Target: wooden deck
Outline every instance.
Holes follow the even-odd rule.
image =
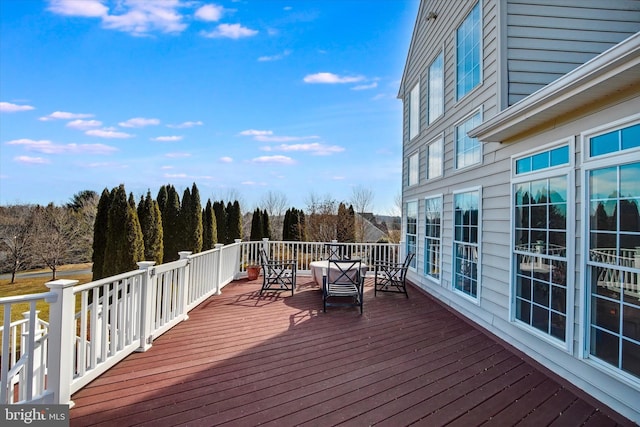
[[[360,426],[377,425],[397,427],[407,425],[500,426],[511,425],[598,426],[633,425],[630,421],[562,382],[495,339],[475,328],[417,289],[411,287],[409,300],[402,295],[382,294],[374,298],[372,284],[367,282],[363,316],[356,308],[330,308],[323,314],[320,290],[308,277],[299,277],[296,293],[259,295],[260,281],[237,281],[224,288],[222,295],[210,298],[190,313],[190,318],[157,339],[149,351],[133,354],[73,396],[75,406],[71,411],[71,426],[97,425],[122,427],[132,425],[165,426],[183,425],[196,426],[330,426],[335,425]]]

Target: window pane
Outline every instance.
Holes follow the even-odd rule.
[[[550,166],[556,166],[565,164],[569,163],[569,146],[565,146],[552,150],[550,153],[551,157],[550,162]]]
[[[431,179],[442,175],[443,153],[443,141],[444,140],[440,139],[430,144],[427,148],[428,164],[427,175],[427,179]]]
[[[479,125],[481,122],[481,116],[479,112],[461,125],[456,127],[455,133],[456,137],[456,168],[460,168],[475,164],[480,163],[481,147],[480,142],[475,138],[468,137],[468,131]]]
[[[640,162],[631,164],[620,166],[620,193],[621,197],[630,198],[640,198]]]
[[[419,134],[420,104],[420,88],[418,82],[412,89],[410,93],[410,103],[409,126],[409,135],[410,139],[412,139]]]
[[[420,154],[416,153],[409,158],[408,185],[416,185],[419,181],[419,155]]]
[[[481,45],[481,27],[480,6],[479,1],[457,30],[457,42],[456,51],[457,71],[456,75],[457,81],[457,98],[459,99],[480,83]]]
[[[442,53],[434,60],[429,69],[429,79],[428,114],[428,123],[431,123],[442,115],[444,107],[444,95],[443,57]]]
[[[595,137],[590,139],[590,154],[592,157],[614,152],[618,151],[620,146],[619,139],[619,133],[615,131]]]
[[[477,273],[478,265],[478,253],[479,219],[478,215],[479,205],[479,192],[475,191],[454,195],[454,249],[455,253],[454,266],[454,277],[453,284],[454,288],[464,293],[473,297],[477,297],[478,277]]]
[[[622,150],[627,149],[635,147],[640,147],[640,124],[637,124],[626,128],[621,131],[622,135]]]

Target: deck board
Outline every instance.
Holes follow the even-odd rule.
[[[513,352],[495,338],[474,327],[419,290],[409,287],[410,298],[392,294],[373,295],[373,283],[366,282],[364,315],[356,308],[329,307],[323,314],[320,290],[309,277],[299,277],[296,293],[269,293],[259,296],[260,281],[239,280],[226,286],[221,295],[210,298],[189,313],[189,319],[157,338],[147,353],[134,353],[71,397],[75,404],[70,413],[72,426],[124,426],[137,425],[162,426],[243,426],[266,425],[278,426],[385,425],[391,426],[414,425],[532,425],[633,424],[604,406],[597,406],[547,375],[532,362]]]

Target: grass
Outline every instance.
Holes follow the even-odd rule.
[[[23,278],[20,273],[16,278],[15,283],[11,284],[9,279],[0,279],[0,298],[4,297],[24,295],[41,293],[50,291],[44,284],[52,280],[50,275],[42,277],[33,277]],[[29,310],[29,303],[12,304],[11,322],[23,318],[22,313]],[[91,263],[79,264],[61,266],[57,272],[79,270],[91,270]],[[40,311],[39,318],[49,321],[49,304],[43,301],[39,301],[36,305],[36,309]],[[79,284],[90,282],[92,278],[92,273],[80,274],[65,275],[63,279],[79,280]],[[50,269],[28,271],[28,273],[37,273],[44,272],[51,273]],[[3,322],[4,311],[4,307],[0,306],[0,323]]]

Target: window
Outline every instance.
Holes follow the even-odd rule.
[[[481,13],[479,1],[470,12],[466,18],[457,30],[456,49],[456,79],[457,99],[460,99],[480,83],[481,65],[481,27]]]
[[[442,202],[442,196],[425,199],[425,220],[424,259],[424,274],[439,281],[440,277],[441,243]]]
[[[640,327],[638,321],[640,317],[640,163],[637,156],[630,156],[630,150],[640,147],[640,123],[586,138],[586,148],[591,158],[608,155],[606,159],[598,160],[597,167],[586,171],[587,197],[589,204],[589,220],[587,224],[587,233],[588,256],[586,260],[589,301],[587,319],[587,347],[590,357],[640,379]]]
[[[478,138],[470,138],[467,133],[472,129],[481,124],[481,114],[479,110],[477,113],[455,128],[455,137],[456,141],[455,145],[456,155],[456,168],[458,169],[477,164],[481,162],[481,145],[477,139]]]
[[[444,139],[440,138],[432,142],[427,145],[427,179],[431,179],[442,176],[443,170],[443,140]]]
[[[430,124],[443,114],[444,104],[444,85],[443,62],[443,53],[440,53],[432,63],[429,68],[428,99],[428,123]]]
[[[406,203],[406,249],[407,253],[417,253],[417,224],[418,202],[416,201]],[[411,267],[415,267],[415,261],[416,257],[413,257],[411,264]]]
[[[418,82],[412,89],[410,93],[410,101],[409,124],[409,139],[411,140],[419,134],[420,130],[420,86]]]
[[[453,249],[454,255],[453,278],[453,288],[471,297],[477,298],[478,296],[479,216],[480,194],[479,190],[454,194],[454,232]]]
[[[408,185],[411,186],[419,183],[419,151],[410,156],[409,160],[408,169]]]
[[[554,166],[569,166],[569,145],[563,146],[515,160],[515,176],[527,173],[525,180],[513,183],[514,218],[513,222],[514,250],[512,254],[515,276],[512,293],[515,319],[541,332],[564,342],[567,338],[567,280],[568,264],[567,243],[568,223],[567,219],[568,205],[568,171],[564,170],[561,175],[549,176],[548,169]],[[528,174],[531,170],[538,171],[537,176]]]

